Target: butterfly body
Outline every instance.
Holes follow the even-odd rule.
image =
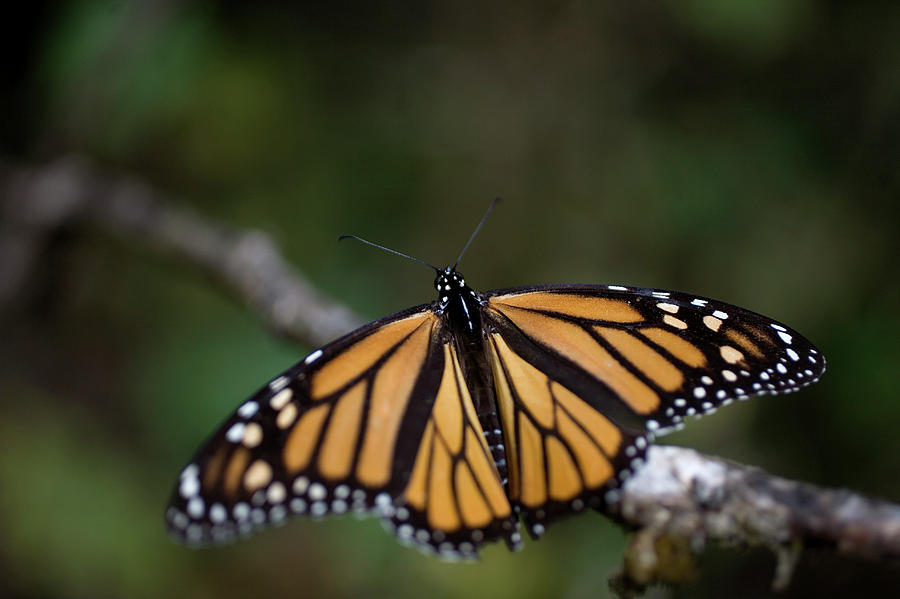
[[[553,519],[589,508],[602,509],[618,500],[620,485],[640,464],[651,437],[681,425],[685,417],[708,413],[736,399],[793,391],[819,379],[825,361],[810,343],[789,328],[742,308],[678,292],[609,285],[546,285],[476,293],[451,266],[436,276],[437,301],[373,322],[318,350],[262,388],[219,428],[182,472],[166,516],[174,538],[194,545],[228,541],[296,514],[375,513],[403,541],[454,559],[474,557],[482,543],[502,538],[511,549],[521,546],[520,520],[531,535],[538,538]]]
[[[493,378],[486,346],[486,336],[483,324],[482,312],[487,302],[474,290],[466,284],[463,276],[450,266],[437,273],[435,287],[440,297],[432,308],[436,315],[442,315],[442,326],[449,331],[469,393],[472,399],[487,444],[502,483],[507,484],[506,456],[494,392]]]

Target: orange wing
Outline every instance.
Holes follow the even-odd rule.
[[[176,539],[193,545],[227,541],[270,524],[278,524],[292,514],[323,515],[351,511],[381,515],[403,541],[413,542],[449,557],[474,556],[480,543],[503,536],[513,545],[516,541],[510,506],[488,450],[456,357],[438,318],[430,309],[417,308],[369,325],[317,351],[273,381],[235,411],[182,472],[166,514],[170,532]]]
[[[532,533],[541,534],[549,517],[616,500],[618,486],[642,460],[648,437],[681,426],[684,417],[715,411],[716,407],[755,395],[792,392],[817,380],[824,370],[824,358],[806,339],[782,324],[739,307],[678,292],[603,285],[559,285],[486,292],[485,325],[489,333],[489,349],[508,454],[510,499],[521,511]]]
[[[580,511],[586,507],[600,508],[616,501],[620,479],[628,475],[630,467],[638,467],[646,446],[646,439],[636,432],[622,429],[564,385],[536,367],[507,344],[503,334],[490,334],[489,344],[499,411],[504,432],[509,477],[508,490],[510,499],[518,508],[528,529],[535,538],[542,535],[548,522],[558,516]]]
[[[393,520],[400,538],[436,547],[442,555],[452,557],[457,553],[465,557],[474,555],[476,548],[483,542],[504,536],[511,548],[519,547],[522,539],[516,529],[511,507],[490,453],[470,395],[464,380],[456,351],[449,342],[442,344],[443,364],[440,386],[424,433],[416,451],[415,463],[409,483],[402,496],[402,508],[398,509]]]

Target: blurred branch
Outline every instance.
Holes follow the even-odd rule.
[[[866,497],[848,490],[828,489],[771,475],[762,470],[703,455],[693,450],[672,446],[651,446],[648,450],[646,464],[624,484],[616,514],[623,522],[638,529],[627,549],[624,569],[615,583],[622,589],[639,589],[652,582],[679,582],[691,577],[694,569],[691,557],[711,541],[733,546],[764,546],[774,551],[778,559],[773,587],[778,591],[787,587],[802,546],[827,548],[849,557],[888,560],[900,560],[900,505]]]
[[[20,296],[36,263],[52,234],[61,228],[74,225],[90,225],[130,241],[139,241],[180,257],[210,274],[266,321],[267,326],[278,334],[307,345],[321,345],[359,326],[363,321],[359,316],[316,289],[301,273],[287,265],[271,239],[263,232],[236,229],[200,216],[168,202],[142,182],[126,176],[102,174],[79,158],[66,158],[42,167],[5,169],[2,187],[3,220],[0,230],[0,309],[4,310]]]
[[[782,589],[788,583],[802,545],[825,547],[847,556],[881,559],[900,559],[900,505],[872,499],[847,491],[826,489],[769,475],[758,469],[735,464],[679,447],[655,446],[648,449],[646,465],[624,484],[614,515],[624,524],[637,530],[625,555],[625,567],[613,584],[623,595],[654,582],[680,582],[694,573],[693,556],[711,541],[732,545],[764,545],[779,556],[774,586]],[[272,330],[308,345],[321,345],[357,326],[362,321],[348,309],[315,289],[299,272],[287,266],[271,240],[261,232],[237,230],[171,205],[141,182],[122,176],[103,175],[77,159],[65,159],[44,167],[7,169],[3,183],[5,220],[0,227],[0,310],[19,294],[48,237],[58,228],[75,224],[92,225],[129,240],[135,239],[179,256],[211,274],[264,319]]]

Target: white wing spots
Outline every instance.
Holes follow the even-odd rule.
[[[719,310],[715,310],[712,315],[717,318],[724,320],[728,318],[728,314],[724,312]]]
[[[259,405],[254,401],[247,401],[238,408],[237,413],[239,416],[245,419],[248,419],[255,415],[259,408]]]
[[[671,314],[676,314],[679,310],[679,306],[669,303],[660,302],[656,304],[656,307],[662,310]]]
[[[253,448],[258,446],[261,442],[263,438],[263,430],[260,424],[252,422],[247,424],[243,432],[243,437],[242,441],[244,446],[248,448]]]
[[[245,521],[249,518],[250,512],[250,506],[244,502],[240,502],[234,506],[233,511],[233,515],[235,520],[239,522]]]
[[[227,511],[224,506],[220,503],[215,503],[210,507],[209,512],[209,516],[211,521],[216,524],[220,523],[225,521],[227,517]]]
[[[290,389],[283,389],[274,395],[269,402],[270,406],[275,410],[281,410],[291,399],[293,395],[293,391]]]
[[[760,379],[764,381],[768,381],[770,379],[770,375],[768,372],[764,371],[760,373]]]
[[[652,296],[663,299],[668,299],[670,296],[670,292],[664,291],[652,291],[651,294]]]
[[[684,407],[686,404],[686,400],[682,398],[676,398],[673,403],[677,407]]]
[[[309,479],[305,476],[298,476],[294,481],[292,487],[293,492],[297,495],[304,495],[309,487]]]
[[[706,315],[702,319],[707,328],[717,333],[722,324],[722,320],[710,315]]]
[[[627,291],[628,289],[627,287],[616,285],[607,285],[608,290],[619,291]]]
[[[188,501],[186,509],[187,512],[190,517],[196,520],[202,518],[205,512],[205,505],[204,501],[201,497],[195,496]]]
[[[177,529],[182,530],[188,525],[189,521],[188,517],[183,513],[171,506],[166,512],[166,516],[169,522]]]
[[[710,377],[706,375],[705,375],[701,377],[701,382],[705,385],[710,385],[713,383],[713,379]]]
[[[317,349],[304,359],[304,363],[308,365],[312,363],[322,356],[322,349]]]
[[[706,389],[702,387],[699,386],[694,388],[693,393],[694,397],[698,399],[703,399],[706,395]]]
[[[796,351],[789,347],[786,351],[787,355],[789,356],[791,360],[795,361],[799,361],[799,355]]]
[[[696,298],[691,301],[692,305],[700,307],[703,307],[707,305],[708,301],[703,299],[697,298]]]
[[[729,382],[735,382],[737,379],[737,375],[733,372],[730,370],[724,369],[726,370],[722,370],[722,375],[725,380]]]
[[[286,429],[292,425],[298,414],[298,409],[295,403],[289,403],[279,412],[276,418],[276,425],[281,429]]]
[[[735,364],[739,362],[744,359],[743,354],[738,350],[731,346],[727,345],[720,346],[720,352],[721,356],[727,363],[731,364]]]
[[[787,344],[791,344],[792,340],[792,336],[789,334],[783,331],[779,331],[778,336]]]
[[[269,386],[272,391],[277,392],[284,388],[288,384],[289,380],[287,377],[282,375],[273,380],[269,384]]]
[[[246,424],[243,422],[236,422],[228,429],[225,435],[226,440],[232,443],[239,443],[243,438],[246,427]]]
[[[270,504],[280,504],[286,499],[287,493],[285,486],[280,482],[276,481],[271,484],[267,491],[266,496]]]
[[[189,499],[195,496],[199,493],[201,485],[197,474],[196,465],[195,468],[188,476],[184,476],[179,483],[179,493],[183,499]],[[186,474],[189,469],[185,469]]]
[[[181,480],[188,478],[197,478],[199,474],[199,468],[196,464],[192,463],[185,467],[178,478]]]
[[[770,327],[777,331],[781,332],[785,332],[786,328],[780,325],[771,322]]]
[[[327,492],[325,488],[322,484],[318,483],[312,483],[309,488],[308,493],[309,498],[314,501],[321,501],[327,497]]]
[[[248,492],[252,492],[266,485],[271,481],[273,473],[270,465],[262,459],[258,459],[249,466],[245,472],[243,480],[245,488]]]
[[[221,503],[214,503],[207,508],[202,497],[191,488],[185,489],[192,494],[186,498],[185,512],[171,506],[166,514],[171,528],[181,531],[178,535],[192,546],[209,542],[220,543],[232,540],[238,535],[245,536],[266,525],[279,525],[285,521],[289,514],[308,514],[316,518],[332,513],[343,514],[351,509],[360,514],[372,511],[368,502],[369,496],[364,489],[352,489],[344,483],[331,490],[323,483],[309,480],[305,475],[298,476],[289,487],[275,478],[272,465],[261,458],[249,465],[243,476],[243,485],[246,492],[251,494],[250,501],[239,502],[230,510]],[[186,485],[196,485],[198,492],[200,468],[195,464],[191,464],[182,472],[182,481],[189,481]],[[383,494],[380,500],[382,507],[381,514],[391,516],[395,512],[390,495]],[[401,507],[404,517],[409,518],[409,511]],[[470,552],[474,556],[474,546]]]
[[[787,369],[783,363],[779,362],[776,366],[776,370],[780,373],[782,374],[786,374],[787,373]]]
[[[655,431],[660,428],[659,423],[655,420],[651,419],[646,422],[645,426],[646,426],[647,430],[651,431]]]
[[[688,328],[688,325],[683,321],[670,315],[671,314],[666,314],[663,318],[663,322],[668,325],[680,330],[684,330]]]
[[[310,510],[310,514],[315,518],[319,518],[325,515],[328,511],[328,507],[326,503],[322,501],[315,501],[311,506]]]
[[[278,525],[284,521],[287,515],[286,508],[282,505],[275,505],[269,512],[269,519],[273,524]]]

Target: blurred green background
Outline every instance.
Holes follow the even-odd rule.
[[[199,215],[272,234],[290,261],[322,289],[371,319],[432,298],[431,275],[419,266],[358,245],[336,245],[337,234],[353,232],[440,264],[451,262],[492,197],[505,198],[462,264],[469,283],[480,289],[545,282],[609,282],[686,290],[736,303],[791,324],[821,348],[830,364],[821,383],[789,398],[763,398],[729,408],[667,439],[803,480],[900,500],[900,405],[895,392],[900,352],[900,286],[897,276],[900,169],[900,3],[868,1],[687,0],[680,2],[344,2],[319,4],[98,1],[31,5],[3,24],[6,76],[0,107],[0,153],[9,165],[37,165],[73,153],[112,173],[130,173]],[[273,337],[255,316],[182,261],[102,230],[73,228],[52,243],[21,302],[0,316],[0,597],[602,597],[627,539],[622,531],[598,515],[585,515],[554,525],[546,537],[516,555],[491,545],[477,565],[446,564],[400,546],[372,520],[299,521],[225,549],[191,551],[168,542],[161,517],[175,476],[198,444],[246,395],[309,351]],[[691,587],[651,590],[650,597],[753,597],[768,593],[775,560],[763,550],[711,550],[701,559],[702,577]],[[786,597],[861,596],[900,586],[900,567],[856,562],[809,550]]]

